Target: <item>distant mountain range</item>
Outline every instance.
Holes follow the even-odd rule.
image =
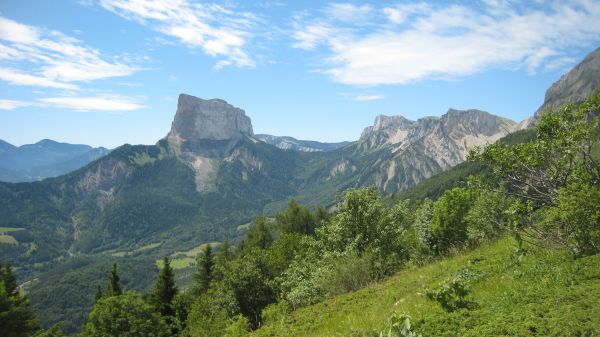
[[[284,150],[291,150],[307,152],[315,152],[322,151],[326,152],[335,150],[342,147],[353,143],[348,141],[345,142],[329,143],[307,140],[299,140],[295,138],[287,136],[276,136],[265,134],[256,134],[255,137],[260,140],[268,144],[270,144]]]
[[[60,143],[49,139],[45,139],[33,144],[23,145],[18,147],[0,139],[0,181],[13,182],[20,182],[40,180],[49,177],[55,177],[75,170],[109,153],[108,149],[101,147],[96,148],[86,145],[80,145],[64,143]]]

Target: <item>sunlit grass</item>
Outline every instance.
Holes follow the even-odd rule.
[[[382,330],[392,312],[407,313],[412,316],[414,328],[425,336],[485,336],[506,335],[510,336],[551,335],[559,336],[574,335],[595,335],[600,333],[600,277],[600,254],[574,261],[566,252],[532,249],[519,264],[513,257],[514,241],[510,238],[506,238],[495,243],[486,245],[471,252],[442,260],[423,267],[415,267],[403,270],[391,278],[355,292],[335,297],[296,311],[288,315],[283,324],[269,324],[253,333],[256,336],[361,336]],[[475,302],[478,307],[472,310],[462,309],[448,314],[436,303],[425,298],[424,289],[434,286],[465,266],[482,272],[483,276],[472,284],[468,300]]]

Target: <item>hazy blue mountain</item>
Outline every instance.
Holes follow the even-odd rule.
[[[324,151],[325,152],[332,151],[350,144],[351,142],[346,141],[346,142],[329,143],[307,140],[299,140],[295,138],[287,136],[276,136],[265,134],[258,134],[254,136],[264,142],[275,146],[281,149],[308,152]]]
[[[17,147],[7,142],[0,140],[0,181],[15,182],[35,181],[50,177],[55,177],[70,172],[86,165],[90,162],[107,154],[110,151],[102,147],[96,148],[86,145],[62,143],[47,139],[45,139],[33,144],[28,144]]]

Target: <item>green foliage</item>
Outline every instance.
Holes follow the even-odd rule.
[[[481,273],[468,268],[466,268],[454,274],[455,275],[440,282],[438,286],[432,289],[426,289],[425,293],[428,299],[437,302],[442,308],[448,312],[463,308],[472,308],[475,304],[465,299],[469,292],[470,283],[480,277]]]
[[[231,294],[239,307],[239,312],[247,318],[253,327],[257,327],[260,323],[261,316],[260,315],[262,311],[267,305],[276,301],[276,293],[266,258],[263,253],[255,249],[243,257],[232,262],[229,271],[225,276],[222,282],[223,291]]]
[[[431,245],[434,251],[439,254],[447,252],[450,248],[462,246],[467,240],[467,223],[466,216],[473,199],[472,194],[469,190],[462,188],[455,188],[445,192],[433,205],[432,213],[431,236]]]
[[[63,337],[65,336],[61,328],[60,323],[58,323],[46,330],[42,330],[34,335],[32,336],[35,337]]]
[[[247,318],[242,315],[238,315],[233,318],[233,320],[227,327],[224,332],[223,337],[242,337],[247,336],[250,329],[250,323]]]
[[[474,199],[465,217],[467,224],[467,234],[468,242],[472,245],[480,244],[486,240],[495,239],[506,231],[509,227],[509,219],[507,211],[511,203],[511,199],[505,195],[503,191],[495,191],[485,188],[474,190]]]
[[[427,336],[465,336],[469,337],[486,336],[594,336],[600,329],[600,323],[596,318],[600,312],[600,254],[574,259],[565,251],[540,249],[533,246],[527,246],[528,253],[519,265],[515,265],[511,259],[515,243],[513,238],[505,237],[496,242],[484,244],[475,250],[440,259],[423,267],[404,269],[394,276],[381,282],[351,293],[340,295],[291,312],[282,324],[275,322],[269,322],[252,334],[257,337],[282,335],[291,336],[378,336],[381,331],[385,337],[389,327],[388,318],[395,312],[411,312],[411,331]],[[422,288],[432,284],[437,285],[450,275],[459,275],[468,280],[469,292],[465,299],[478,303],[466,309],[461,309],[450,312],[443,310],[438,303],[427,299]]]
[[[363,189],[351,189],[346,193],[337,213],[326,225],[319,229],[318,233],[319,237],[324,243],[326,249],[330,251],[336,251],[341,252],[345,250],[355,250],[360,253],[365,252],[366,250],[375,246],[383,233],[378,232],[380,226],[384,217],[384,209],[380,199],[380,195],[375,189],[369,188]]]
[[[279,302],[271,304],[264,308],[261,315],[263,324],[271,324],[275,325],[279,324],[281,327],[285,321],[286,317],[288,317],[290,312],[290,308],[288,303],[284,300],[280,300]]]
[[[600,251],[600,187],[579,183],[574,183],[560,189],[556,206],[552,207],[547,210],[547,216],[542,222],[541,227],[547,235],[547,240],[558,242],[562,246],[566,246],[576,256],[582,256],[594,254]]]
[[[49,327],[59,322],[63,322],[61,326],[66,335],[71,335],[79,331],[87,318],[94,304],[98,286],[102,285],[102,290],[106,290],[107,275],[110,273],[112,262],[118,262],[120,280],[125,288],[140,291],[148,291],[153,284],[153,278],[147,276],[156,274],[157,270],[152,258],[131,257],[125,258],[113,258],[109,260],[105,257],[81,257],[70,259],[65,263],[55,264],[52,269],[38,276],[38,281],[31,284],[26,289],[42,326]]]
[[[245,254],[248,251],[252,250],[253,248],[264,249],[268,248],[272,244],[274,240],[273,235],[267,225],[267,218],[262,214],[256,217],[246,235],[245,239],[240,243],[239,250],[241,254]]]
[[[399,314],[395,312],[391,316],[389,320],[389,327],[387,330],[387,334],[382,334],[383,336],[392,337],[421,337],[421,335],[416,333],[412,331],[411,316],[407,314]]]
[[[197,272],[194,277],[195,281],[193,292],[197,295],[204,293],[208,290],[213,277],[214,262],[214,258],[211,245],[207,244],[199,255],[197,264],[198,268]],[[229,247],[224,247],[224,249],[229,249]]]
[[[113,264],[107,288],[107,296],[117,296],[122,294],[122,289],[120,283],[120,278],[117,272],[117,265],[118,264],[114,263]]]
[[[169,329],[167,325],[153,308],[142,300],[134,293],[130,292],[126,292],[120,296],[115,296],[105,297],[99,300],[90,314],[88,322],[84,326],[81,336],[86,337],[102,337],[113,336],[117,337],[126,336],[135,337],[166,336],[170,335]]]
[[[221,337],[223,334],[228,324],[228,317],[230,313],[228,313],[226,307],[222,306],[219,302],[227,298],[212,296],[210,292],[200,296],[193,304],[189,313],[185,334],[191,337]]]
[[[175,284],[173,269],[171,268],[169,258],[164,256],[163,261],[163,266],[159,274],[158,279],[153,290],[149,296],[149,302],[155,310],[157,312],[162,316],[166,323],[170,326],[172,331],[175,333],[177,332],[174,325],[175,319],[175,309],[173,303],[174,299],[177,294],[178,290]]]
[[[337,295],[357,290],[364,287],[377,280],[377,272],[374,265],[374,258],[371,254],[367,253],[361,255],[352,251],[344,254],[329,256],[325,261],[325,267],[319,270],[320,271],[317,275],[316,284],[317,288],[328,297]]]
[[[16,280],[9,265],[4,266],[0,264],[0,329],[2,336],[11,337],[17,337],[21,336],[28,337],[40,329],[37,319],[26,296],[20,294],[19,290],[16,284]]]
[[[508,193],[520,199],[523,205],[530,210],[526,212],[530,217],[520,216],[518,227],[524,230],[525,234],[542,244],[555,244],[570,249],[575,257],[598,252],[598,242],[591,242],[581,230],[587,231],[598,225],[591,222],[585,224],[573,219],[580,216],[575,199],[583,196],[566,196],[579,189],[587,190],[588,197],[597,197],[592,190],[600,185],[600,167],[593,153],[600,143],[600,93],[596,93],[577,105],[569,103],[556,110],[545,111],[536,127],[536,139],[531,142],[512,146],[499,142],[488,146],[470,157],[483,161],[506,187]],[[569,219],[560,216],[558,209],[574,216]],[[594,213],[593,206],[582,213],[589,212]],[[546,215],[547,208],[555,210]]]
[[[301,206],[292,198],[288,203],[286,210],[282,213],[277,214],[276,220],[283,233],[298,233],[308,235],[313,235],[316,227],[318,226],[318,220],[316,216],[312,214],[307,208]],[[321,210],[319,214],[323,217],[323,211]]]

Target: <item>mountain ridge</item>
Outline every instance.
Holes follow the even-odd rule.
[[[19,146],[15,146],[5,141],[1,141],[0,146],[0,166],[3,170],[0,174],[0,181],[15,182],[34,181],[50,177],[54,177],[65,174],[86,165],[88,163],[105,155],[111,151],[103,147],[99,147],[95,148],[88,145],[59,142],[48,139],[43,139],[33,144],[26,144]]]

